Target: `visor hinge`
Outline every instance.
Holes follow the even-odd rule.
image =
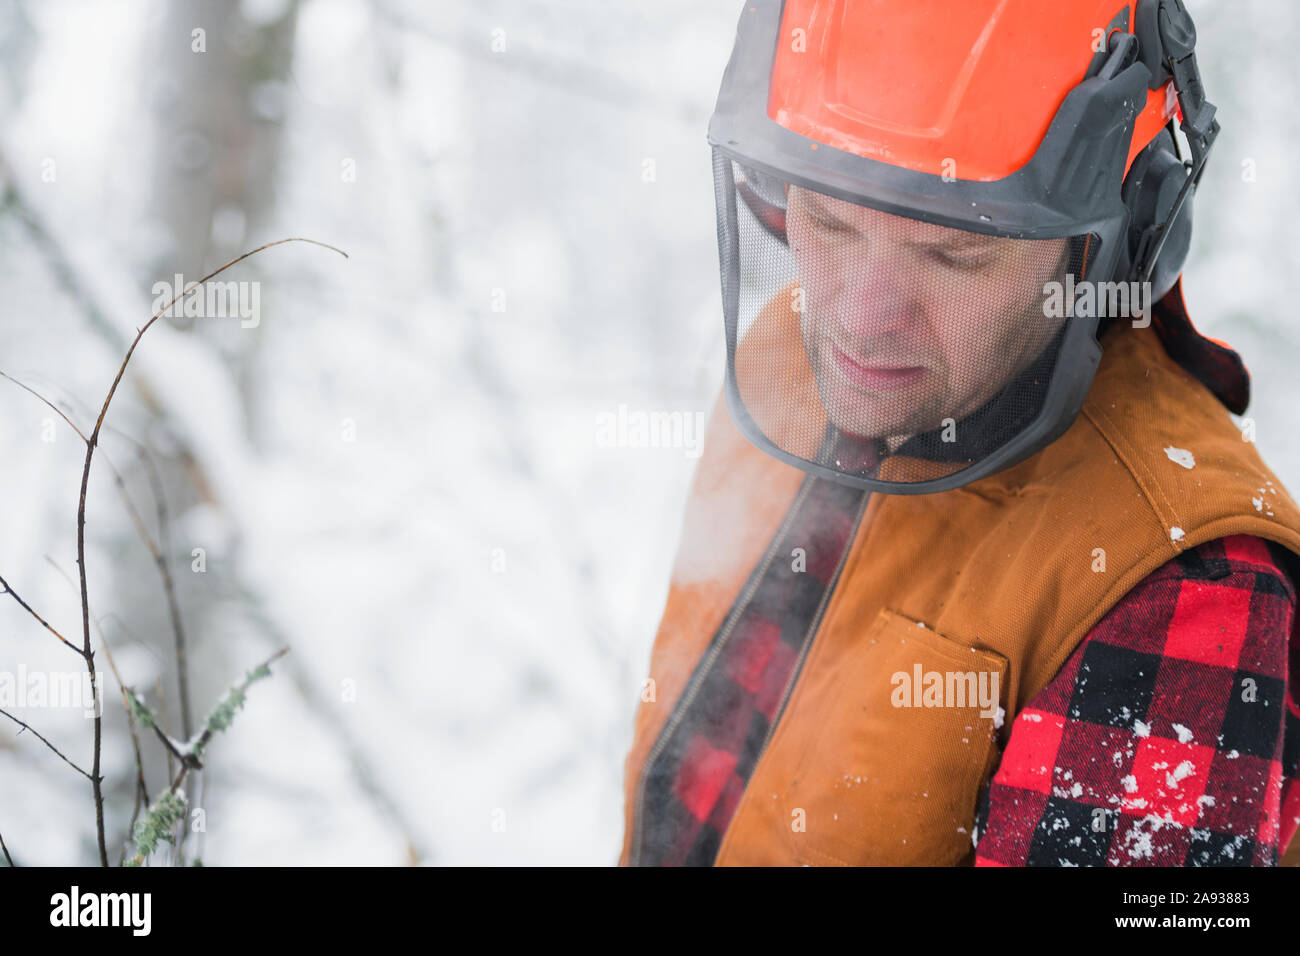
[[[1181,0],[1140,0],[1137,16],[1137,33],[1145,62],[1158,61],[1163,74],[1152,79],[1153,89],[1172,78],[1182,114],[1181,127],[1191,151],[1191,158],[1180,157],[1189,172],[1164,222],[1152,224],[1144,230],[1134,257],[1133,277],[1142,282],[1149,280],[1174,224],[1188,197],[1198,184],[1210,152],[1220,130],[1215,106],[1207,100],[1195,53],[1196,33],[1194,23]]]
[[[1192,167],[1201,167],[1219,131],[1219,126],[1215,118],[1216,107],[1207,101],[1202,79],[1195,53],[1197,35],[1193,21],[1182,0],[1140,0],[1136,17],[1135,32],[1141,47],[1141,59],[1153,72],[1151,88],[1156,89],[1172,78],[1182,114],[1181,127],[1192,150]]]
[[[1135,36],[1126,32],[1116,32],[1112,36],[1106,51],[1104,60],[1100,61],[1095,73],[1090,72],[1089,76],[1095,75],[1106,81],[1111,80],[1138,59],[1139,43]]]
[[[1215,119],[1216,107],[1207,101],[1194,50],[1196,39],[1195,27],[1181,0],[1162,0],[1158,17],[1162,53],[1166,66],[1173,78],[1183,116],[1182,128],[1193,150],[1193,162],[1199,165],[1217,135],[1219,127]]]

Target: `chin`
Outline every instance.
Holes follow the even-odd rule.
[[[903,422],[882,417],[863,415],[861,409],[855,409],[856,414],[846,414],[834,409],[828,408],[828,416],[838,431],[865,438],[880,438],[897,434],[906,427]]]
[[[905,418],[896,414],[890,415],[879,398],[834,381],[829,388],[820,388],[823,405],[832,424],[840,431],[866,438],[878,438],[898,434],[908,426]]]

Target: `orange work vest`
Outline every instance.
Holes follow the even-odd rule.
[[[1088,632],[1130,589],[1177,554],[1211,540],[1240,533],[1271,539],[1300,556],[1300,508],[1213,394],[1168,356],[1154,329],[1119,325],[1105,334],[1103,358],[1081,413],[1065,435],[1017,466],[952,491],[916,496],[870,494],[820,622],[720,845],[716,865],[949,865],[973,862],[971,831],[979,791],[996,768],[1016,714],[1051,680]],[[653,646],[649,674],[625,767],[625,834],[620,864],[635,863],[641,771],[723,620],[751,597],[741,590],[759,562],[790,561],[792,556],[770,553],[778,530],[808,476],[757,449],[738,432],[720,400],[715,405],[687,507],[665,610]],[[998,673],[1003,719],[981,715],[980,707],[895,707],[891,674],[921,671]],[[1176,462],[1166,448],[1190,451],[1194,467]]]

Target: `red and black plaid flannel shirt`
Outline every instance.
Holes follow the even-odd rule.
[[[1295,625],[1295,589],[1271,543],[1241,534],[1207,543],[1180,555],[1147,577],[1094,627],[1053,680],[1017,716],[1005,752],[982,802],[976,829],[977,865],[1274,866],[1300,820],[1300,714],[1294,684],[1300,673],[1300,654],[1288,651],[1288,637]]]
[[[999,768],[980,803],[978,865],[1268,865],[1276,862],[1280,835],[1288,838],[1300,811],[1300,786],[1289,786],[1283,811],[1283,781],[1296,782],[1300,760],[1300,711],[1287,692],[1287,636],[1293,623],[1294,590],[1264,541],[1242,535],[1205,544],[1168,563],[1138,585],[1092,629],[1059,674],[1018,716]],[[640,815],[640,865],[711,865],[819,617],[862,509],[864,492],[815,479],[806,484],[783,528],[734,608],[684,694],[683,704],[648,759]],[[796,547],[806,553],[806,574],[790,566]]]

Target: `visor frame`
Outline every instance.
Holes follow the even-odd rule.
[[[718,196],[717,221],[727,361],[724,389],[729,414],[748,440],[766,453],[807,473],[858,488],[890,494],[928,494],[952,490],[1018,464],[1055,440],[1072,425],[1085,399],[1102,354],[1095,335],[1100,319],[1095,316],[1075,316],[1066,324],[1050,382],[1038,413],[1016,436],[981,459],[953,473],[938,478],[906,482],[888,481],[844,472],[788,452],[773,441],[750,414],[741,395],[735,366],[739,343],[740,281],[740,207],[744,204],[736,189],[732,165],[743,161],[715,147],[715,185]]]
[[[1060,437],[1078,416],[1101,358],[1097,316],[1073,318],[1067,326],[1042,407],[1026,428],[986,457],[948,476],[912,482],[892,482],[849,474],[788,453],[771,441],[749,414],[739,393],[735,365],[739,303],[740,231],[733,163],[827,196],[934,225],[1010,239],[1059,239],[1093,235],[1099,247],[1090,256],[1085,281],[1110,281],[1123,269],[1130,215],[1121,194],[1136,116],[1145,100],[1150,72],[1139,60],[1117,71],[1103,69],[1082,81],[1065,97],[1037,151],[1024,166],[1002,180],[982,181],[951,179],[861,156],[815,141],[782,126],[767,115],[771,76],[784,10],[784,0],[750,0],[742,16],[707,136],[714,153],[716,209],[727,346],[726,401],[732,418],[750,441],[769,454],[808,473],[856,487],[891,494],[931,494],[958,488],[1018,464]]]

